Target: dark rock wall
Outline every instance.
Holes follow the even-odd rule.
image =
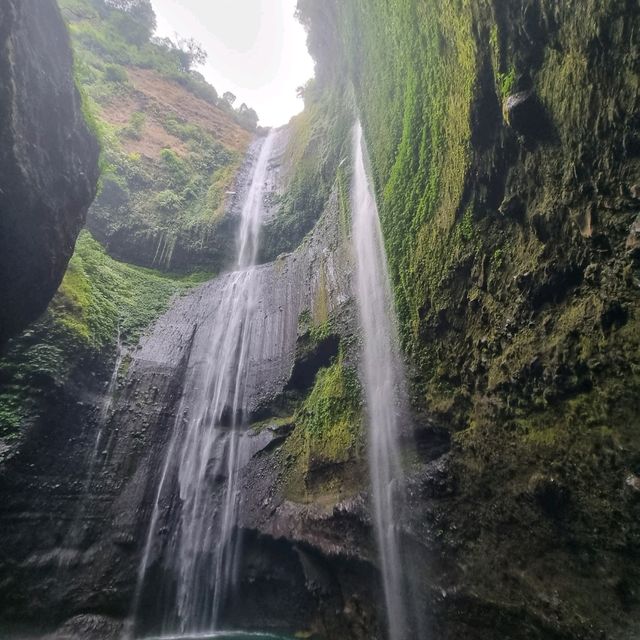
[[[417,415],[421,463],[412,492],[413,518],[407,532],[418,548],[435,550],[438,561],[423,565],[421,591],[432,595],[424,605],[431,614],[434,638],[633,638],[640,628],[638,464],[640,460],[640,275],[637,248],[640,81],[640,9],[636,1],[509,1],[349,0],[345,2],[300,1],[299,6],[310,28],[310,43],[324,71],[317,76],[332,85],[350,78],[369,147],[405,347],[412,374],[412,396]],[[448,436],[452,447],[444,459],[428,462],[431,447],[443,448]]]
[[[137,574],[167,450],[174,429],[180,397],[191,392],[189,382],[203,362],[222,287],[229,276],[224,275],[180,297],[136,347],[126,353],[107,413],[103,377],[83,379],[81,374],[42,422],[28,433],[18,452],[5,464],[0,477],[0,516],[3,545],[0,554],[0,630],[36,617],[39,622],[28,630],[52,628],[77,615],[98,614],[104,622],[125,619],[131,612]],[[332,318],[335,340],[354,335],[351,290],[351,256],[348,233],[340,222],[342,212],[337,183],[321,220],[297,251],[259,268],[260,296],[251,330],[253,346],[247,392],[256,427],[247,433],[251,455],[243,472],[245,485],[242,524],[246,541],[241,592],[253,603],[250,610],[241,601],[230,605],[228,620],[246,627],[297,630],[310,627],[339,603],[342,608],[346,599],[334,574],[340,573],[365,603],[373,600],[365,595],[374,583],[369,527],[362,499],[345,503],[337,517],[354,532],[342,541],[332,525],[333,509],[288,503],[283,489],[291,456],[282,449],[292,430],[280,416],[289,415],[308,385],[297,380],[293,389],[288,383],[310,329],[300,316],[320,314],[320,322]],[[146,590],[141,595],[139,628],[154,631],[171,606],[172,578],[160,533],[153,545]],[[162,498],[158,529],[171,529],[180,503],[173,480]],[[277,191],[281,149],[276,145],[267,180]],[[321,357],[314,363],[312,350],[305,348],[307,373],[312,381],[318,369],[329,363]],[[104,431],[91,474],[92,453],[101,425]],[[66,627],[83,629],[87,619],[80,617]],[[292,613],[291,596],[298,593],[297,609]],[[255,150],[253,146],[247,164],[247,177]],[[334,344],[327,337],[318,344]]]
[[[55,0],[3,0],[0,4],[0,298],[0,344],[44,311],[61,281],[88,208],[95,194],[98,176],[98,143],[88,130],[83,116],[80,97],[74,84],[72,55],[67,32]]]

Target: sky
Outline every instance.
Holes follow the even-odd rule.
[[[221,95],[228,90],[237,96],[236,107],[243,103],[256,110],[262,126],[278,126],[284,124],[303,108],[302,100],[296,97],[296,89],[314,75],[314,65],[306,47],[306,32],[294,16],[296,0],[152,0],[158,23],[157,35],[161,37],[192,37],[201,43],[209,55],[206,65],[198,69]]]

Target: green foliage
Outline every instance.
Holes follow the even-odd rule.
[[[154,205],[156,209],[165,214],[177,214],[183,206],[183,201],[181,197],[173,191],[169,189],[157,193],[154,200]]]
[[[163,268],[219,270],[229,258],[233,222],[223,220],[223,215],[249,136],[240,135],[236,145],[227,148],[216,137],[216,133],[205,129],[200,124],[178,116],[171,109],[164,113],[154,107],[153,98],[147,107],[133,81],[138,67],[155,70],[163,77],[176,82],[198,97],[227,110],[230,127],[234,127],[233,118],[252,131],[256,124],[255,112],[244,105],[234,111],[196,71],[185,71],[180,46],[197,62],[204,54],[193,41],[138,40],[127,31],[126,22],[139,18],[149,25],[147,2],[91,0],[59,0],[71,32],[75,51],[77,84],[81,90],[87,119],[101,141],[101,184],[98,196],[89,213],[88,226],[113,254],[140,265]],[[156,130],[158,125],[185,144],[166,149],[158,155],[157,139],[164,135]],[[120,122],[119,103],[130,120],[123,126],[109,123]],[[153,76],[150,82],[163,81]],[[166,145],[173,143],[168,135]],[[152,142],[147,145],[147,132]],[[138,111],[130,111],[137,104]]]
[[[346,365],[342,351],[331,366],[318,372],[314,387],[294,416],[295,428],[294,432],[287,441],[286,448],[295,461],[289,473],[289,494],[295,499],[304,499],[310,486],[309,477],[317,468],[348,462],[360,456],[362,446],[361,439],[362,415],[360,386],[356,370]]]
[[[111,19],[128,42],[139,45],[147,42],[151,37],[156,27],[156,18],[150,0],[104,0],[104,6],[117,10],[110,15]]]
[[[473,240],[474,236],[473,222],[472,217],[472,208],[467,208],[463,217],[460,224],[460,232],[463,239],[468,242]]]
[[[155,28],[155,16],[150,0],[58,0],[64,16],[70,24],[70,28],[75,47],[83,59],[100,61],[104,67],[105,79],[110,82],[123,84],[126,80],[120,67],[135,66],[156,70],[168,79],[173,80],[198,97],[222,108],[228,105],[224,100],[220,100],[214,87],[208,84],[201,74],[192,70],[193,65],[202,64],[206,59],[206,53],[199,44],[192,39],[178,39],[177,43],[169,39],[152,39]],[[242,126],[254,131],[256,124],[252,115],[256,113],[244,105],[244,109],[235,110],[231,107],[229,114]]]
[[[120,133],[125,137],[131,139],[140,140],[146,123],[146,115],[141,112],[134,112],[131,117],[128,125],[122,129]]]
[[[500,94],[503,99],[507,98],[512,92],[515,84],[516,76],[516,71],[513,65],[507,73],[497,73],[497,80],[500,91]]]
[[[499,248],[494,251],[491,260],[491,265],[493,269],[498,270],[503,266],[504,260],[504,251]]]
[[[339,163],[349,154],[350,132],[353,121],[352,109],[344,102],[344,90],[340,87],[329,91],[308,91],[305,95],[305,111],[291,120],[291,142],[285,154],[292,177],[279,203],[275,219],[264,227],[261,242],[261,257],[266,261],[274,259],[281,253],[293,250],[311,229],[322,212],[334,182]]]
[[[88,360],[94,368],[97,354],[103,361],[119,337],[125,344],[135,344],[141,334],[167,307],[171,298],[205,279],[211,274],[195,274],[185,279],[169,278],[151,270],[138,268],[112,260],[88,232],[83,231],[78,238],[76,249],[60,288],[43,317],[21,336],[11,341],[6,354],[0,360],[0,439],[17,437],[26,421],[35,419],[41,411],[46,411],[47,397],[65,384],[72,372]]]
[[[178,117],[174,113],[166,117],[163,123],[165,130],[183,141],[196,140],[201,140],[206,134],[197,124],[190,123],[183,119]]]
[[[353,0],[344,3],[332,2],[321,6],[306,0],[298,5],[302,18],[311,28],[313,40],[318,40],[318,66],[332,70],[318,76],[329,84],[335,76],[352,78],[358,108],[365,130],[401,327],[403,342],[409,348],[417,347],[422,305],[436,290],[449,265],[462,253],[471,250],[472,231],[468,217],[458,229],[458,214],[463,198],[466,175],[470,162],[470,116],[477,68],[471,6],[452,0]],[[320,46],[321,41],[333,41],[332,47]]]
[[[296,424],[304,430],[309,439],[322,448],[328,447],[333,460],[348,456],[358,434],[360,415],[360,387],[355,370],[344,366],[342,356],[339,356],[334,364],[318,373],[313,389],[295,417]]]
[[[110,64],[105,66],[104,73],[104,77],[107,82],[111,82],[120,83],[124,84],[128,82],[128,76],[126,70],[122,66],[114,64]]]
[[[113,342],[119,331],[124,341],[135,341],[145,327],[167,307],[170,298],[188,286],[182,281],[168,278],[155,272],[118,262],[109,257],[101,246],[85,230],[79,237],[75,252],[59,291],[51,304],[48,314],[55,324],[67,330],[71,337],[95,349],[99,349]]]

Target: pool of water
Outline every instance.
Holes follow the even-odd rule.
[[[151,638],[145,640],[292,640],[291,638],[279,635],[275,635],[267,633],[249,632],[236,631],[232,632],[217,632],[201,634],[183,635],[177,635],[159,636]]]

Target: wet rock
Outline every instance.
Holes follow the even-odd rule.
[[[629,474],[625,479],[625,485],[635,492],[640,494],[640,477],[634,474]]]
[[[76,238],[84,223],[86,212],[97,191],[99,144],[86,126],[72,71],[72,55],[67,31],[55,1],[26,2],[22,0],[5,0],[0,5],[0,298],[0,345],[43,312],[60,284],[73,250]]]
[[[523,219],[526,209],[522,199],[518,196],[510,196],[502,202],[499,208],[499,212],[506,217],[519,221]]]
[[[640,256],[640,215],[634,221],[631,226],[629,234],[626,241],[626,250],[634,256]]]
[[[570,502],[570,495],[568,489],[564,486],[554,477],[537,473],[531,476],[528,485],[528,491],[547,516],[556,519],[560,519],[564,517]]]
[[[503,112],[505,120],[509,126],[524,137],[534,140],[544,140],[550,138],[550,126],[548,118],[541,103],[533,90],[528,90],[515,93],[506,98],[503,105]]]
[[[584,279],[585,283],[591,286],[595,286],[599,285],[600,281],[600,265],[593,263],[587,266],[584,273]]]
[[[448,452],[451,447],[451,434],[446,428],[428,424],[417,428],[414,433],[416,446],[419,454],[423,461],[428,462],[437,459]]]
[[[119,640],[123,631],[123,625],[121,621],[117,621],[104,616],[87,614],[77,616],[69,620],[57,631],[44,638],[44,640]]]

